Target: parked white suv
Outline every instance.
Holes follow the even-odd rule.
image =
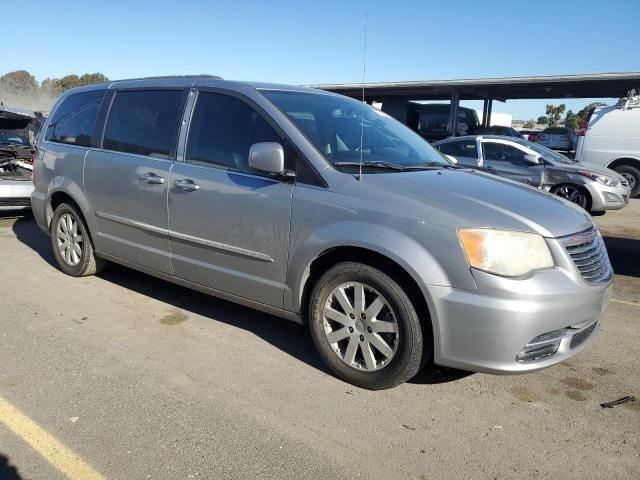
[[[576,159],[584,163],[607,167],[616,171],[627,179],[631,188],[631,197],[637,197],[640,193],[640,95],[632,95],[622,99],[615,105],[596,109],[587,117],[579,134],[579,139],[576,154]]]

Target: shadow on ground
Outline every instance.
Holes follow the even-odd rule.
[[[622,238],[617,237],[605,236],[604,239],[613,269],[616,274],[621,275],[640,278],[640,239]]]
[[[331,374],[318,355],[305,326],[204,294],[156,278],[116,264],[111,263],[99,276],[100,278],[177,308],[248,331],[297,359],[323,372]],[[32,249],[51,266],[57,268],[49,239],[37,226],[31,217],[17,218],[13,224],[13,231],[19,241]],[[465,377],[471,373],[435,366],[430,362],[410,383],[433,384],[450,382]]]
[[[11,465],[8,458],[0,452],[0,480],[22,480],[23,477],[19,474],[18,470],[15,466]]]

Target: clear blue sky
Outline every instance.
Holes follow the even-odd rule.
[[[349,0],[295,1],[179,1],[113,0],[105,2],[0,0],[0,14],[3,28],[0,49],[0,74],[24,68],[40,79],[73,73],[102,72],[112,79],[166,74],[211,73],[230,79],[249,79],[297,84],[360,81],[362,73],[363,16],[368,13],[367,81],[418,80],[622,71],[639,71],[640,0],[470,1],[353,1]],[[540,116],[546,102],[519,101],[496,104],[494,110],[513,112],[516,119]],[[564,102],[575,111],[588,101]]]

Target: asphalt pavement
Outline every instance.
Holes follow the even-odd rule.
[[[542,372],[518,376],[492,376],[429,366],[411,382],[391,390],[372,392],[356,388],[335,378],[321,365],[305,327],[173,285],[113,264],[99,276],[76,279],[63,275],[55,266],[48,238],[29,217],[0,217],[0,277],[4,294],[0,314],[0,478],[55,479],[85,467],[85,478],[131,479],[340,478],[392,479],[509,478],[530,479],[639,478],[640,461],[640,200],[634,200],[627,209],[597,218],[616,271],[613,299],[602,320],[602,329],[590,346],[572,359]],[[599,404],[633,394],[639,400],[603,410]]]

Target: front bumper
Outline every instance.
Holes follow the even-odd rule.
[[[590,181],[584,185],[589,192],[592,200],[591,210],[594,211],[617,210],[624,208],[628,203],[630,198],[631,190],[629,186],[624,186],[620,183],[614,187],[610,186],[607,186],[595,181]]]
[[[542,369],[560,362],[574,355],[590,342],[599,328],[599,321],[611,297],[612,278],[598,285],[589,285],[584,281],[568,256],[561,254],[559,243],[551,240],[552,253],[558,266],[552,269],[537,272],[524,279],[511,279],[472,270],[478,289],[471,291],[439,286],[422,286],[423,290],[430,303],[434,333],[434,360],[436,364],[472,371],[505,374],[525,373]],[[558,348],[546,356],[522,361],[522,352],[539,346],[542,338],[558,343]]]

